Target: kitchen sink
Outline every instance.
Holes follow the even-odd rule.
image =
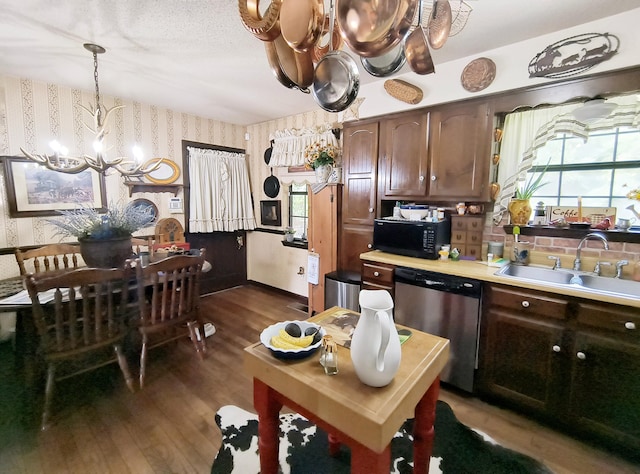
[[[533,280],[546,283],[559,284],[569,284],[574,275],[575,274],[560,270],[555,270],[546,267],[528,266],[508,264],[504,266],[494,274],[499,275],[513,277],[528,280]]]
[[[611,293],[634,297],[640,297],[640,282],[592,275],[578,275],[574,278],[573,278],[571,283],[579,285],[586,289]]]
[[[598,276],[594,274],[569,270],[554,270],[548,267],[532,266],[525,266],[509,264],[496,271],[495,275],[511,278],[516,278],[520,280],[555,285],[565,285],[591,293],[603,293],[614,294],[634,298],[640,297],[640,282],[609,277]]]

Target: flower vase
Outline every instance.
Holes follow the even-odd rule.
[[[108,239],[78,239],[80,246],[80,252],[87,266],[97,268],[121,268],[127,259],[132,257],[132,252],[131,236]]]
[[[327,182],[331,172],[332,166],[327,164],[328,165],[321,165],[315,168],[316,180],[317,183],[325,183]]]
[[[294,234],[290,233],[286,233],[285,236],[285,240],[288,242],[293,242],[294,240]]]
[[[530,205],[530,201],[527,199],[512,199],[508,206],[509,215],[510,213],[511,224],[516,225],[527,225],[531,216],[532,209]]]

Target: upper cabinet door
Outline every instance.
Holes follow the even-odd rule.
[[[463,199],[483,201],[489,201],[489,179],[492,125],[492,115],[490,107],[487,103],[454,105],[438,107],[431,111],[429,154],[431,167],[429,181],[429,197],[441,199]]]
[[[427,190],[428,164],[427,148],[428,126],[428,114],[424,112],[407,114],[381,122],[382,146],[380,158],[382,177],[384,181],[382,190],[386,197],[396,197],[426,196]]]
[[[343,166],[344,194],[342,214],[342,222],[346,224],[363,225],[373,225],[375,216],[377,179],[378,144],[379,130],[379,125],[376,121],[369,123],[345,124],[343,131]]]

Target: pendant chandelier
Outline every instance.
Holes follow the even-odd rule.
[[[41,154],[29,153],[21,148],[24,155],[31,160],[51,170],[66,173],[79,173],[90,168],[100,173],[105,173],[112,168],[124,176],[141,176],[157,169],[163,160],[156,161],[153,165],[146,168],[143,166],[141,149],[135,145],[133,149],[133,159],[125,157],[117,157],[111,160],[107,159],[105,137],[109,132],[108,121],[112,112],[125,106],[117,105],[111,108],[107,108],[101,105],[98,78],[98,66],[97,55],[106,52],[104,48],[96,44],[86,43],[83,47],[93,54],[94,64],[95,98],[95,108],[90,103],[89,107],[80,106],[93,117],[93,125],[82,124],[95,135],[93,146],[95,156],[84,154],[80,156],[69,156],[66,148],[54,140],[50,144],[54,154]]]

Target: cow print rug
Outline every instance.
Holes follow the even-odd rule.
[[[533,474],[552,473],[543,464],[529,457],[498,445],[485,434],[471,429],[459,422],[448,404],[438,400],[437,405],[435,428],[436,433],[430,467],[429,474],[489,473],[494,474]],[[279,452],[280,472],[294,474],[350,474],[350,456],[348,447],[342,446],[339,454],[335,457],[329,456],[327,434],[299,414],[280,414],[280,439]],[[222,433],[222,445],[213,463],[211,474],[259,474],[258,439],[258,420],[257,415],[230,405],[221,408],[216,415],[216,422]],[[391,472],[401,474],[412,472],[412,436],[413,420],[407,420],[396,434],[391,443]]]

